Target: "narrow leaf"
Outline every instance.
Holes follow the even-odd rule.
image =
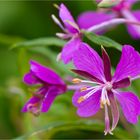
[[[26,47],[41,46],[56,46],[63,47],[63,46],[65,43],[65,41],[61,39],[53,37],[48,37],[44,38],[41,38],[35,39],[28,41],[26,41],[14,44],[11,48],[12,49],[22,47]]]
[[[48,135],[41,135],[46,137],[39,137],[42,139],[50,139],[52,135],[56,133],[57,132],[64,130],[64,131],[77,130],[90,131],[103,133],[104,128],[104,124],[98,121],[86,120],[82,120],[80,121],[75,121],[71,122],[65,121],[54,122],[50,123],[47,125],[41,128],[37,129],[34,131],[26,134],[22,136],[15,139],[15,140],[19,140],[30,139],[33,137],[38,135],[39,136],[44,133]],[[120,139],[133,138],[133,136],[125,131],[119,128],[115,128],[117,129],[115,130],[114,135],[115,137]]]
[[[85,32],[85,35],[88,39],[96,44],[101,45],[105,47],[111,47],[115,48],[120,51],[122,50],[122,45],[109,38],[105,36],[99,35],[97,35],[91,32],[89,33],[90,32]]]

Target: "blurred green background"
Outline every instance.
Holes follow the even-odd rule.
[[[43,114],[39,117],[35,117],[30,114],[25,114],[21,113],[21,109],[27,99],[31,96],[26,85],[23,84],[22,79],[23,74],[29,70],[28,59],[34,59],[40,62],[53,68],[56,67],[51,63],[47,57],[39,53],[29,51],[25,49],[11,50],[10,48],[14,43],[22,41],[45,37],[55,36],[55,33],[61,31],[57,25],[53,22],[51,18],[51,14],[55,14],[58,18],[58,13],[57,9],[52,5],[55,3],[59,4],[62,2],[66,4],[72,13],[75,18],[82,12],[89,10],[96,10],[96,4],[91,0],[87,0],[51,1],[21,1],[6,1],[8,0],[3,1],[1,0],[0,3],[0,139],[13,138],[19,137],[20,140],[22,135],[26,134],[29,135],[30,139],[53,138],[51,139],[60,138],[86,138],[84,139],[93,138],[117,138],[121,139],[125,138],[138,138],[140,134],[139,130],[140,128],[140,124],[133,126],[127,123],[123,117],[122,117],[117,129],[115,131],[113,136],[109,136],[105,137],[103,134],[104,126],[103,117],[103,113],[99,112],[95,117],[88,119],[80,119],[76,114],[76,109],[72,106],[71,99],[73,93],[70,92],[62,97],[58,97],[51,109],[47,114]],[[117,41],[122,44],[129,44],[134,45],[136,49],[140,51],[140,40],[133,40],[129,35],[126,30],[124,25],[121,25],[105,34],[109,37]],[[107,49],[109,53],[114,67],[119,60],[120,52],[114,49]],[[134,89],[140,96],[140,89],[139,85],[140,83],[138,80],[133,84]],[[51,48],[55,52],[61,51],[59,47],[55,49]],[[134,6],[134,9],[138,9],[140,5],[138,4]],[[92,45],[98,52],[100,48],[96,46]],[[61,74],[60,70],[56,71]],[[33,135],[34,130],[36,132]]]

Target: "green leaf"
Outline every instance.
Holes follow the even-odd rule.
[[[90,32],[85,32],[85,36],[91,41],[95,43],[95,44],[102,45],[105,47],[111,47],[115,48],[120,51],[122,50],[122,45],[109,38],[105,36],[97,35],[91,32],[89,33]]]
[[[27,47],[42,46],[56,46],[63,47],[63,46],[65,43],[65,41],[61,39],[53,37],[47,37],[45,38],[41,38],[35,39],[28,41],[26,41],[14,44],[15,45],[12,45],[11,49],[22,47]]]
[[[91,137],[93,137],[93,139],[98,131],[103,137],[110,138],[117,138],[122,139],[133,138],[135,137],[125,131],[117,127],[114,132],[114,136],[109,136],[111,135],[105,136],[104,135],[104,124],[98,121],[94,120],[82,120],[78,121],[74,121],[72,122],[62,121],[49,123],[48,125],[34,131],[24,135],[14,140],[20,140],[29,139],[33,138],[38,137],[42,139],[51,139],[51,137],[55,135],[58,132],[68,133],[67,135],[68,137],[70,131],[72,130],[76,131],[80,131],[80,133],[87,132],[85,133],[92,132],[92,134],[95,134]]]

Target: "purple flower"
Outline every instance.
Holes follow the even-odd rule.
[[[115,128],[118,122],[119,118],[119,113],[117,104],[116,100],[120,103],[123,113],[128,122],[135,124],[138,122],[138,115],[140,115],[140,102],[137,96],[133,93],[129,91],[122,91],[118,89],[123,88],[125,88],[129,86],[130,86],[132,80],[137,79],[140,75],[140,55],[132,46],[128,45],[124,45],[122,51],[122,53],[120,61],[117,66],[117,67],[113,77],[111,74],[111,66],[110,59],[107,53],[103,47],[102,50],[102,60],[100,57],[97,53],[97,52],[90,48],[87,44],[83,43],[82,43],[77,52],[74,56],[73,59],[74,64],[76,68],[72,71],[83,77],[88,79],[89,80],[84,80],[76,78],[72,80],[74,81],[73,82],[79,84],[77,83],[86,84],[80,90],[76,91],[76,92],[73,97],[73,104],[78,108],[77,112],[79,116],[84,117],[89,117],[95,114],[99,111],[100,107],[105,109],[105,135],[108,133],[112,134],[112,132]],[[111,109],[112,117],[112,126],[110,129],[110,117],[108,111],[109,107]]]
[[[81,29],[85,29],[88,30],[90,28],[100,24],[108,21],[117,16],[114,14],[108,14],[102,11],[88,11],[86,12],[85,12],[79,15],[77,21],[78,24]],[[103,34],[106,30],[106,28],[104,28],[98,31],[94,31],[94,33],[99,34]]]
[[[135,39],[139,39],[140,37],[140,25],[139,27],[140,21],[140,10],[132,11],[131,8],[133,4],[137,2],[137,0],[121,0],[121,1],[118,5],[114,6],[111,8],[100,11],[92,12],[94,11],[85,12],[79,16],[78,20],[78,24],[80,28],[85,29],[87,29],[94,25],[96,25],[105,21],[109,21],[111,19],[116,19],[121,18],[125,19],[126,22],[122,22],[120,23],[125,23],[127,24],[127,28],[130,35]],[[103,34],[109,27],[109,29],[115,25],[119,24],[117,23],[116,23],[112,25],[109,22],[108,26],[110,24],[106,30],[106,28],[96,33]]]
[[[78,47],[82,40],[81,32],[77,24],[72,16],[70,12],[64,4],[61,4],[59,8],[59,16],[62,22],[63,22],[63,26],[60,22],[53,14],[52,17],[54,21],[55,21],[64,32],[65,33],[57,33],[56,35],[61,38],[66,39],[70,39],[65,45],[59,57],[63,60],[65,64],[69,63],[72,60],[74,52],[78,49]]]
[[[28,111],[34,114],[35,115],[39,115],[41,111],[42,112],[47,112],[49,109],[54,100],[58,95],[63,94],[66,90],[66,86],[64,82],[55,72],[48,68],[40,64],[35,61],[30,61],[31,66],[30,68],[30,72],[25,75],[24,77],[24,81],[27,85],[32,86],[38,86],[38,89],[34,92],[32,96],[24,106],[22,110],[22,112],[28,112]]]
[[[120,17],[122,17],[128,20],[134,21],[135,22],[139,22],[140,24],[140,10],[132,11],[131,8],[133,5],[134,4],[139,1],[135,0],[122,0],[120,3],[112,8],[112,12],[114,12],[118,15],[115,16]],[[127,24],[127,29],[129,34],[135,39],[139,39],[140,37],[140,26],[136,25]]]

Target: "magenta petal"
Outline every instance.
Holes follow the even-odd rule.
[[[113,18],[115,16],[112,14],[106,14],[102,12],[98,12],[88,11],[89,12],[85,12],[80,15],[79,16],[77,22],[81,30],[82,29],[87,29],[95,25],[97,25],[101,23],[109,20]],[[105,31],[100,32],[102,33]]]
[[[140,107],[140,102],[138,98],[134,93],[130,92],[119,92],[115,94],[116,97],[120,104],[124,115],[128,122],[133,123],[131,124],[136,124],[138,122],[138,118]]]
[[[75,66],[78,70],[82,70],[85,71],[89,73],[95,77],[101,80],[102,82],[104,79],[103,64],[102,60],[98,54],[95,50],[91,49],[89,45],[85,43],[81,43],[78,50],[77,51],[74,55],[73,60]]]
[[[97,78],[85,71],[80,70],[72,69],[72,71],[81,76],[89,79],[96,82],[103,83],[102,81],[101,81]]]
[[[74,95],[72,99],[73,104],[78,108],[77,113],[79,116],[84,117],[88,117],[92,116],[97,113],[100,108],[100,103],[101,91],[98,91],[96,92],[84,101],[80,103],[78,103],[78,99],[82,96],[86,95],[87,93],[87,91],[81,92],[77,91]]]
[[[129,86],[130,86],[131,83],[130,78],[125,78],[117,82],[115,82],[113,83],[113,87],[114,89],[119,88],[125,88]]]
[[[47,92],[42,102],[41,108],[41,112],[47,112],[51,106],[55,98],[59,95],[58,90],[57,88],[51,87]]]
[[[31,104],[32,105],[36,104],[40,102],[40,98],[39,97],[35,97],[35,96],[31,98],[27,101],[27,102],[22,109],[22,112],[28,112],[28,108]]]
[[[61,58],[64,62],[66,64],[70,62],[73,58],[73,56],[75,52],[78,48],[81,42],[81,39],[79,38],[72,38],[68,43],[67,41],[67,45],[66,43],[63,49],[61,54]]]
[[[137,2],[137,0],[122,0],[119,4],[113,7],[114,10],[119,11],[132,6],[133,4]]]
[[[33,72],[30,72],[26,74],[25,75],[23,80],[26,84],[31,85],[37,84],[41,82],[34,74]]]
[[[111,105],[110,104],[112,117],[113,119],[111,131],[113,131],[117,125],[119,120],[119,111],[116,100],[114,97],[113,93],[111,91],[111,94],[109,94],[109,98]]]
[[[140,26],[138,25],[129,25],[127,26],[129,34],[135,39],[140,39]],[[132,16],[134,16],[138,21],[139,23],[140,21],[140,10],[132,12]]]
[[[130,80],[132,77],[132,79],[137,77],[140,73],[140,55],[132,46],[128,45],[124,45],[123,50],[122,48],[122,53],[120,61],[118,65],[117,66],[113,79],[115,81],[119,81],[127,77],[130,77]]]
[[[60,5],[59,16],[63,22],[65,26],[69,31],[69,32],[74,33],[78,32],[76,28],[75,28],[67,22],[67,20],[75,24],[76,24],[76,23],[73,18],[70,12],[64,4],[62,4]]]
[[[35,76],[41,80],[50,84],[64,84],[64,83],[60,77],[55,72],[48,68],[40,64],[35,61],[30,61],[31,65],[31,70],[34,74]]]
[[[102,47],[102,56],[104,67],[104,74],[107,81],[111,81],[112,78],[111,73],[111,64],[110,59],[105,49]]]

